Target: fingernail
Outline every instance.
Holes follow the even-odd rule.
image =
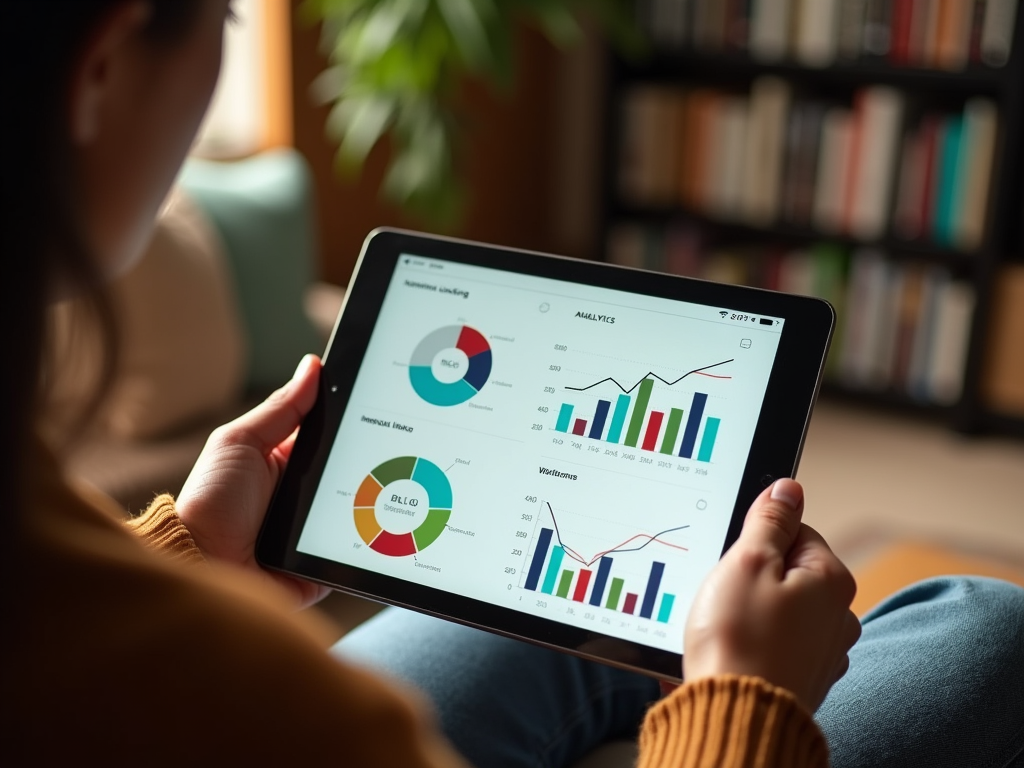
[[[302,378],[311,366],[313,358],[313,354],[306,354],[300,361],[293,375],[293,380],[297,380]]]
[[[775,482],[772,488],[770,496],[773,500],[779,501],[794,509],[798,507],[802,499],[803,495],[802,487],[795,480],[784,478]]]

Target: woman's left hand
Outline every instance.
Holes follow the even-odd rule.
[[[177,514],[188,529],[200,550],[209,558],[235,564],[285,587],[301,608],[323,598],[330,591],[327,587],[262,569],[255,560],[255,543],[274,490],[292,450],[298,426],[315,402],[321,365],[317,356],[307,355],[300,363],[292,379],[251,411],[215,430],[211,435],[176,501]]]

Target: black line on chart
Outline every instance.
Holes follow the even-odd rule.
[[[731,376],[721,376],[704,372],[708,370],[734,361],[734,358],[689,371],[673,381],[669,381],[650,371],[643,376],[633,385],[628,390],[613,377],[608,377],[585,387],[573,387],[567,386],[563,389],[574,391],[584,391],[597,386],[606,382],[613,382],[624,394],[628,394],[638,387],[647,377],[653,377],[668,386],[673,386],[689,376],[694,374],[721,379],[731,379]]]

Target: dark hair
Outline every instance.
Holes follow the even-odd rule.
[[[78,291],[95,320],[105,348],[102,380],[91,406],[97,405],[112,375],[116,353],[114,315],[84,236],[66,111],[70,74],[85,42],[100,21],[125,0],[1,0],[0,5],[0,60],[4,74],[2,92],[6,113],[2,129],[3,145],[7,150],[2,177],[3,220],[0,229],[3,277],[0,281],[0,327],[4,335],[4,374],[0,378],[0,521],[0,560],[16,548],[21,517],[26,507],[24,480],[28,473],[35,422],[43,402],[43,370],[48,337],[47,308],[57,281]],[[146,33],[156,45],[174,41],[188,29],[202,0],[148,0],[151,10]]]

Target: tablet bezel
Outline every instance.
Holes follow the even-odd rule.
[[[299,552],[297,545],[360,367],[348,362],[363,359],[397,261],[403,254],[438,259],[646,295],[732,309],[738,312],[784,318],[785,322],[722,552],[735,541],[750,503],[775,477],[794,477],[836,319],[833,308],[824,300],[718,283],[394,229],[376,229],[366,238],[325,355],[317,401],[303,422],[286,469],[273,498],[257,542],[256,557],[261,565],[381,602],[401,606],[666,679],[681,679],[681,653],[673,653]]]

